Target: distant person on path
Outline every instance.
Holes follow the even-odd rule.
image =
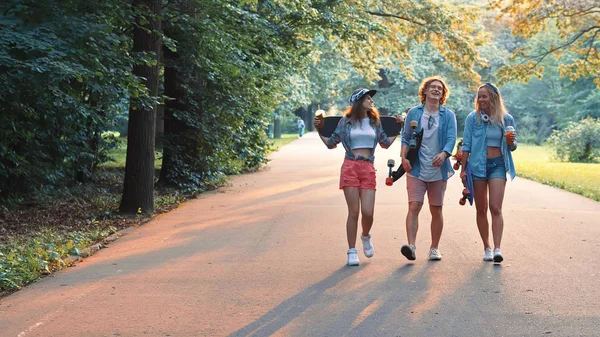
[[[510,172],[511,181],[516,176],[516,172],[511,152],[517,149],[517,144],[514,131],[515,125],[513,117],[507,112],[499,89],[491,83],[480,84],[474,103],[476,109],[467,116],[464,131],[461,178],[465,183],[466,177],[465,169],[468,165],[472,175],[474,191],[472,191],[476,207],[476,220],[478,228],[484,247],[484,261],[503,262],[503,257],[500,249],[504,225],[502,211],[502,207],[506,182],[506,171]],[[492,222],[492,229],[494,245],[493,254],[489,241],[489,227],[487,215],[488,205],[488,198]]]
[[[298,127],[299,137],[302,137],[303,135],[304,127],[305,129],[305,124],[303,120],[302,119],[298,119]]]
[[[441,260],[442,256],[439,250],[439,244],[443,228],[443,220],[442,209],[444,196],[448,179],[454,174],[449,158],[455,145],[457,134],[456,118],[454,112],[444,106],[449,93],[446,83],[441,77],[433,76],[425,79],[421,82],[418,93],[422,105],[411,108],[408,113],[402,134],[402,147],[401,154],[403,167],[407,173],[408,213],[406,217],[406,228],[408,244],[401,246],[401,253],[409,260],[416,260],[416,237],[419,225],[418,218],[424,202],[424,196],[427,191],[429,207],[432,216],[431,225],[431,234],[432,240],[428,256],[429,260]],[[406,157],[409,143],[412,133],[409,124],[414,121],[418,123],[417,133],[423,130],[422,143],[418,153],[418,157],[413,166]]]
[[[370,232],[373,222],[376,185],[376,171],[374,165],[374,154],[377,143],[384,148],[388,148],[394,141],[397,135],[389,137],[383,130],[378,111],[375,107],[372,97],[376,94],[377,90],[357,89],[351,96],[349,101],[350,105],[345,111],[334,132],[329,138],[319,136],[328,149],[333,149],[341,142],[345,150],[345,157],[341,169],[339,188],[343,190],[348,209],[348,214],[346,223],[347,239],[349,248],[347,254],[348,266],[359,266],[358,252],[355,247],[358,228],[358,222],[359,214],[362,214],[361,222],[362,228],[361,238],[365,256],[370,259],[374,254],[374,248],[372,244]],[[318,128],[321,121],[315,117],[314,126]],[[396,116],[396,122],[401,124],[403,120],[400,116]]]

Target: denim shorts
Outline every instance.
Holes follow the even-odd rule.
[[[495,178],[499,178],[507,180],[506,175],[506,170],[503,155],[498,157],[489,159],[486,160],[486,177],[481,177],[472,175],[473,180],[489,180]]]

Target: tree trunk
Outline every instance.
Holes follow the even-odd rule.
[[[281,127],[281,120],[279,119],[275,119],[274,122],[274,139],[280,139],[281,137],[282,132]]]
[[[380,69],[379,71],[379,75],[381,79],[378,83],[378,89],[385,89],[390,87],[390,83],[386,73],[384,69]],[[379,107],[378,110],[381,116],[386,116],[390,114],[390,112],[387,108]]]
[[[176,156],[177,150],[175,146],[175,137],[179,134],[185,133],[187,126],[182,122],[178,120],[174,117],[174,112],[178,110],[184,110],[185,106],[182,102],[185,94],[181,85],[180,74],[176,67],[178,58],[178,54],[165,48],[164,53],[165,64],[164,77],[164,81],[165,95],[171,98],[165,103],[164,114],[163,157],[159,180],[159,184],[167,186],[173,184],[170,173],[175,169],[176,163]]]
[[[134,109],[130,108],[129,115],[127,152],[124,185],[120,211],[126,213],[137,213],[139,208],[143,213],[148,213],[154,210],[153,192],[154,188],[154,159],[156,116],[156,106],[144,109],[140,107]],[[132,6],[148,9],[152,14],[149,18],[149,27],[139,27],[143,26],[138,17],[133,33],[133,52],[149,52],[154,53],[157,62],[153,65],[144,64],[135,66],[133,70],[135,75],[146,80],[146,86],[151,96],[156,96],[158,89],[159,71],[158,59],[161,43],[158,33],[161,28],[162,0],[133,0]]]

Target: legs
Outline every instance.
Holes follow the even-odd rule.
[[[358,218],[360,210],[360,189],[357,187],[344,187],[343,189],[348,209],[348,215],[346,225],[347,235],[347,239],[349,248],[355,248],[356,242],[357,230],[358,222]]]
[[[441,236],[443,228],[443,223],[442,206],[436,206],[430,205],[430,211],[432,216],[431,227],[431,233],[432,239],[431,248],[438,248],[439,243]]]
[[[424,203],[414,201],[409,203],[409,208],[406,219],[406,229],[407,237],[409,245],[415,245],[417,232],[419,227],[418,218],[420,212],[423,204]]]
[[[408,245],[404,245],[401,249],[402,254],[410,260],[415,260],[415,249],[416,237],[419,225],[418,221],[418,217],[423,205],[425,192],[427,193],[429,202],[429,208],[432,216],[431,225],[431,236],[432,240],[430,249],[429,258],[433,260],[440,260],[441,258],[438,248],[443,228],[443,215],[442,213],[444,196],[447,183],[442,180],[431,182],[426,182],[414,177],[407,176],[407,187],[409,203],[409,209],[406,218],[406,228]]]
[[[356,242],[359,214],[362,208],[362,219],[361,217],[362,233],[363,236],[368,236],[373,223],[374,216],[375,190],[365,189],[361,189],[358,187],[344,187],[343,189],[348,208],[348,215],[346,225],[347,233],[347,237],[349,248],[355,248]]]
[[[502,205],[504,196],[506,180],[501,178],[493,178],[488,180],[482,180],[474,181],[474,197],[476,206],[477,214],[476,220],[480,235],[484,246],[485,252],[484,260],[488,261],[492,260],[491,249],[489,241],[489,223],[487,217],[487,212],[488,206],[490,211],[492,219],[492,231],[494,246],[493,262],[501,262],[503,258],[500,252],[501,243],[503,232],[503,226]],[[488,191],[489,193],[489,206],[488,203]]]
[[[498,249],[500,248],[503,232],[503,228],[504,224],[503,222],[502,207],[504,195],[505,190],[506,180],[497,178],[488,180],[489,190],[489,207],[492,219],[492,231],[493,235],[494,247]]]
[[[360,189],[361,210],[362,218],[361,216],[362,236],[368,236],[370,231],[373,224],[374,214],[375,194],[375,190],[365,189]]]
[[[474,198],[476,209],[476,221],[481,238],[485,249],[491,247],[489,243],[489,226],[487,216],[488,201],[487,196],[487,180],[473,180],[474,190]]]

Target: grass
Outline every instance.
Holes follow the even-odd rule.
[[[119,143],[118,147],[110,152],[111,155],[114,159],[114,161],[109,162],[99,165],[100,167],[113,168],[120,168],[124,169],[126,160],[127,148],[127,138],[120,137],[122,138],[118,138]],[[155,152],[155,168],[159,169],[162,165],[162,150],[160,149]]]
[[[271,139],[272,144],[272,150],[273,152],[278,150],[285,145],[289,144],[289,143],[298,138],[298,133],[293,133],[295,134],[282,134],[280,139]]]
[[[517,150],[513,153],[513,157],[517,171],[517,175],[529,179],[548,185],[560,188],[586,197],[600,202],[600,164],[596,163],[578,163],[558,162],[553,157],[554,152],[551,147],[520,144]]]

